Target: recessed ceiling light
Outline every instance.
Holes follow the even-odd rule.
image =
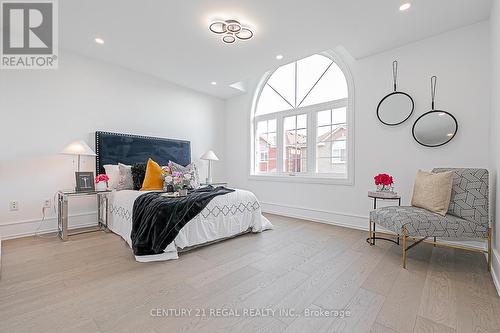
[[[213,81],[212,80],[211,85],[217,85],[217,82]]]
[[[283,59],[283,55],[279,54],[277,55],[276,56],[277,61],[278,60],[282,60]]]
[[[402,4],[399,8],[400,11],[405,11],[407,10],[412,6],[411,3],[406,3]]]
[[[104,44],[104,40],[100,38],[96,38],[94,39],[97,44]]]

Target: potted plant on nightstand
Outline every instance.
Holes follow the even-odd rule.
[[[96,187],[96,191],[103,191],[107,190],[108,185],[107,182],[109,181],[109,177],[105,174],[98,174],[95,179]]]
[[[391,192],[395,191],[393,186],[394,182],[393,177],[388,174],[384,173],[382,173],[374,177],[375,184],[377,187],[377,192]]]

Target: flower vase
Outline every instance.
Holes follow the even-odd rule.
[[[377,185],[377,192],[393,192],[393,187],[390,185]]]
[[[107,182],[103,181],[101,181],[97,183],[95,189],[96,187],[96,191],[103,191],[107,190]]]

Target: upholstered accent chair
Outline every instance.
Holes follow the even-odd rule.
[[[402,249],[402,265],[406,269],[407,261],[407,250],[422,242],[434,244],[436,246],[445,246],[474,251],[486,252],[488,256],[488,270],[491,270],[491,230],[488,206],[489,202],[489,175],[487,169],[461,168],[439,168],[432,171],[437,172],[454,171],[451,199],[447,214],[443,216],[424,209],[410,206],[398,207],[387,207],[376,209],[370,213],[369,230],[369,245],[375,245],[376,234],[381,234],[375,231],[376,224],[395,233],[391,235],[397,238],[397,245],[401,237]],[[486,250],[436,242],[436,238],[443,239],[486,239],[488,244]],[[414,242],[408,246],[407,242]]]

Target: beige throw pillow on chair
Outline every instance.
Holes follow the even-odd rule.
[[[413,206],[423,208],[438,214],[445,216],[447,212],[450,203],[454,172],[452,171],[437,173],[428,172],[420,170],[417,173],[413,190],[413,194],[411,204]]]

